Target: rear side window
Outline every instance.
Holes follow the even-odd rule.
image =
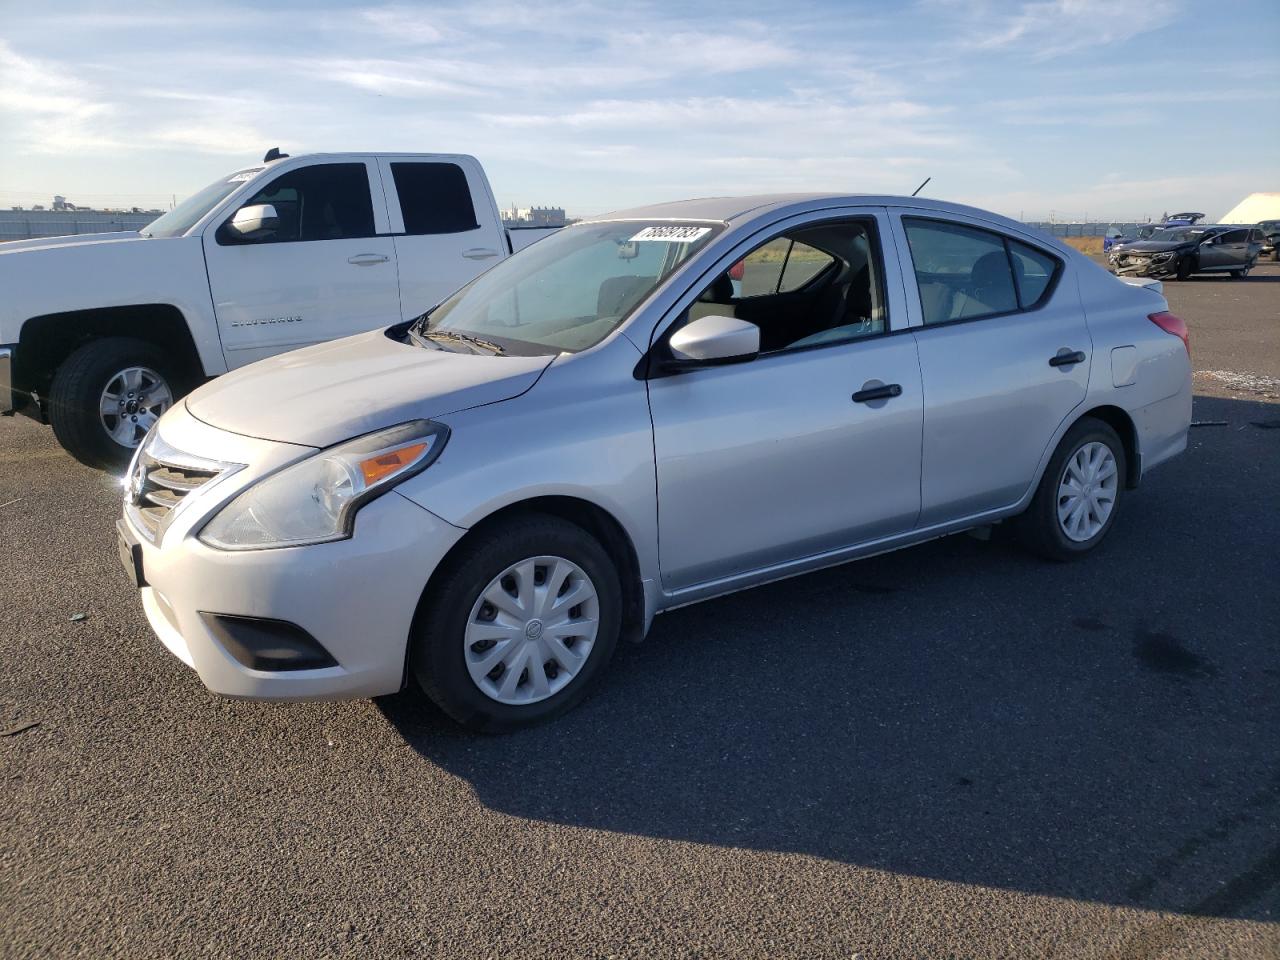
[[[479,227],[472,198],[464,171],[457,164],[436,162],[393,162],[390,166],[398,196],[406,234],[415,235],[456,233],[475,229]]]
[[[907,234],[921,301],[924,323],[929,325],[1010,313],[1033,308],[1043,302],[1061,265],[1057,259],[1028,245],[989,231],[949,222],[904,217],[903,223]]]
[[[373,211],[366,166],[362,163],[327,163],[307,166],[283,174],[253,196],[245,205],[272,204],[276,210],[280,223],[272,235],[251,242],[288,242],[371,237],[375,234]]]

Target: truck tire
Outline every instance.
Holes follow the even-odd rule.
[[[124,469],[150,426],[184,392],[182,371],[157,345],[133,338],[111,337],[89,341],[72,352],[55,371],[49,395],[49,417],[56,439],[75,459],[90,467],[108,470]]]

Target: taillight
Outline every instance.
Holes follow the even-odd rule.
[[[1189,332],[1185,321],[1170,312],[1165,311],[1149,315],[1149,319],[1167,333],[1174,335],[1182,340],[1189,356],[1190,352],[1189,341]]]

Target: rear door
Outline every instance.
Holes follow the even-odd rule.
[[[898,229],[910,304],[915,316],[924,398],[920,527],[925,527],[1006,507],[1018,501],[1033,481],[1041,458],[1060,424],[1083,402],[1089,378],[1092,344],[1073,277],[1062,283],[1066,264],[1051,252],[964,218],[915,216],[903,210]]]
[[[349,158],[342,161],[306,164],[281,171],[241,205],[272,204],[280,221],[272,233],[250,240],[230,236],[221,224],[205,230],[203,245],[218,327],[229,369],[282,351],[395,323],[400,319],[394,244],[389,234],[377,168],[372,158]]]
[[[414,317],[436,305],[505,256],[506,239],[480,165],[468,157],[419,159],[392,156],[380,158],[379,164],[398,261],[401,307],[404,320]]]

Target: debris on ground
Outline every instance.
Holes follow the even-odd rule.
[[[87,619],[87,613],[75,613],[69,618],[70,622],[79,622],[83,621]]]
[[[28,730],[41,726],[41,721],[30,721],[0,731],[0,737],[6,737],[15,736]]]

